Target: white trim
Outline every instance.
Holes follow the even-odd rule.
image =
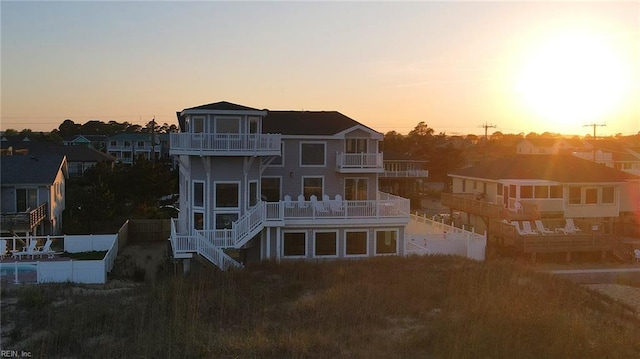
[[[213,208],[217,210],[217,209],[226,210],[232,210],[234,209],[239,210],[242,208],[241,195],[241,181],[213,181]],[[217,207],[217,184],[237,184],[237,201],[238,205],[235,207]]]
[[[299,167],[314,167],[318,168],[327,166],[327,141],[300,141],[299,144]],[[307,165],[303,164],[303,151],[302,149],[304,144],[321,144],[324,146],[323,155],[323,164],[319,165]]]
[[[267,110],[223,110],[201,109],[186,109],[181,112],[181,116],[192,115],[235,115],[244,116],[242,115],[251,116],[259,116],[263,117],[267,115]]]
[[[351,229],[349,230],[345,230],[344,233],[344,241],[343,256],[351,258],[352,257],[369,257],[369,231],[365,229],[361,230]],[[365,254],[348,254],[347,252],[347,248],[348,234],[351,233],[362,233],[364,232],[366,236],[365,239]]]
[[[313,232],[312,243],[312,257],[315,258],[336,258],[339,256],[338,251],[338,238],[339,240],[338,231],[336,230],[314,230]],[[335,236],[335,243],[334,254],[332,255],[318,255],[316,252],[316,246],[317,240],[316,235],[319,233],[333,233]]]
[[[338,136],[345,137],[345,135],[356,130],[361,130],[365,132],[367,132],[371,134],[371,139],[377,140],[381,140],[385,137],[384,136],[383,134],[367,127],[361,124],[358,124],[335,134],[334,136]]]
[[[204,210],[206,207],[207,202],[206,195],[206,182],[203,180],[191,180],[191,197],[190,195],[191,200],[192,208],[196,209],[200,209]],[[202,206],[197,206],[196,203],[195,194],[195,190],[196,184],[202,184]]]
[[[374,232],[374,239],[373,244],[374,242],[373,248],[375,257],[376,256],[383,256],[394,255],[398,255],[399,251],[399,244],[400,240],[399,235],[399,230],[397,229],[376,229]],[[377,234],[380,232],[395,232],[396,236],[395,241],[396,239],[396,245],[395,252],[393,253],[377,253]]]
[[[279,253],[282,258],[307,258],[308,254],[308,230],[284,230],[281,232],[282,236],[278,239],[281,244]],[[304,255],[285,255],[285,236],[289,233],[300,233],[304,234]]]

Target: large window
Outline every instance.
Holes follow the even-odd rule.
[[[397,238],[398,234],[397,231],[376,231],[376,254],[397,254]]]
[[[282,254],[286,257],[290,256],[294,256],[298,257],[306,255],[306,236],[305,232],[285,232],[283,235],[283,241]]]
[[[219,116],[216,120],[216,133],[240,133],[240,122],[238,118],[219,118]]]
[[[232,227],[232,223],[238,219],[238,213],[218,213],[215,218],[216,222],[216,229],[231,229]]]
[[[345,255],[350,256],[362,256],[367,255],[367,231],[361,231],[353,232],[346,232],[346,238]]]
[[[533,186],[530,185],[520,186],[520,198],[533,198]]]
[[[563,198],[563,193],[562,186],[549,186],[549,197],[553,199],[556,199]]]
[[[347,138],[345,144],[345,152],[348,153],[366,153],[367,151],[367,146],[368,140],[364,138]]]
[[[549,186],[535,186],[535,198],[549,198]]]
[[[615,197],[614,187],[603,187],[602,190],[602,203],[609,204],[615,203],[614,202]]]
[[[37,188],[17,188],[16,191],[16,212],[24,212],[28,210],[33,210],[38,206],[37,199]]]
[[[281,177],[262,177],[261,180],[261,193],[264,200],[271,202],[276,202],[280,200],[280,187],[281,187],[280,183]]]
[[[585,204],[597,204],[598,200],[598,192],[597,188],[587,188],[585,191]]]
[[[303,177],[303,194],[307,200],[314,194],[318,199],[322,198],[323,192],[323,177]]]
[[[300,166],[325,166],[325,143],[301,143],[301,149]]]
[[[367,194],[368,190],[368,183],[366,178],[345,178],[345,200],[367,200],[368,198]]]
[[[204,182],[194,181],[193,186],[193,206],[196,207],[200,207],[200,208],[204,207]]]
[[[239,187],[238,183],[216,183],[215,187],[216,203],[216,207],[221,208],[239,208]]]
[[[314,251],[314,256],[337,256],[337,232],[315,232]]]
[[[581,202],[581,188],[579,187],[570,187],[569,190],[569,198],[568,200],[569,204],[580,204]]]
[[[194,212],[193,215],[193,228],[197,230],[203,230],[204,228],[204,213],[200,212]]]

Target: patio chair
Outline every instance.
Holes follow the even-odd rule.
[[[33,239],[31,239],[28,246],[22,248],[22,250],[13,252],[12,255],[18,259],[22,259],[23,256],[30,256],[33,258],[34,255],[37,254],[36,243],[37,245],[37,240]]]
[[[291,196],[289,195],[285,195],[284,198],[284,204],[285,208],[292,208],[294,207],[292,201]]]
[[[40,249],[36,249],[35,254],[41,257],[45,255],[49,258],[53,258],[55,254],[55,252],[51,249],[52,241],[51,239],[47,239],[44,246]]]
[[[512,221],[511,224],[515,227],[518,234],[521,235],[527,235],[530,233],[527,233],[520,228],[519,222],[515,221]]]
[[[640,262],[640,249],[634,249],[634,258],[636,262]]]
[[[323,203],[318,201],[317,196],[315,195],[311,195],[310,199],[313,207],[316,211],[317,212],[323,213],[328,212]]]
[[[297,203],[299,208],[306,208],[307,206],[306,200],[304,196],[305,195],[300,194],[297,198]]]
[[[330,207],[332,211],[337,213],[341,213],[344,211],[343,206],[342,196],[338,194],[336,194],[334,200],[330,201]]]
[[[532,229],[531,224],[529,221],[523,221],[522,223],[523,227],[523,231],[527,234],[536,235],[538,234],[538,232]]]
[[[540,220],[535,220],[534,223],[535,221],[536,228],[539,233],[546,234],[551,234],[556,233],[543,225],[545,224]]]
[[[569,234],[573,234],[581,232],[581,229],[576,226],[575,225],[574,221],[570,218],[566,218],[566,222],[564,227],[560,228],[556,228],[555,231],[559,233]]]

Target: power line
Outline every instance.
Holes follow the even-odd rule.
[[[603,127],[607,125],[605,124],[601,124],[591,123],[593,124],[587,124],[582,126],[585,127],[593,127],[593,136],[594,140],[597,139],[596,136],[596,127]]]

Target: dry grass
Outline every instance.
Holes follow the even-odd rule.
[[[19,288],[14,320],[17,325],[2,349],[26,349],[42,357],[203,358],[408,358],[628,358],[640,356],[640,324],[633,309],[598,293],[548,275],[531,272],[510,262],[479,263],[459,258],[437,257],[396,258],[389,257],[347,262],[266,264],[227,273],[201,270],[184,277],[169,277],[107,295],[87,294],[80,296],[69,286],[44,286]],[[26,333],[40,333],[31,340]]]

